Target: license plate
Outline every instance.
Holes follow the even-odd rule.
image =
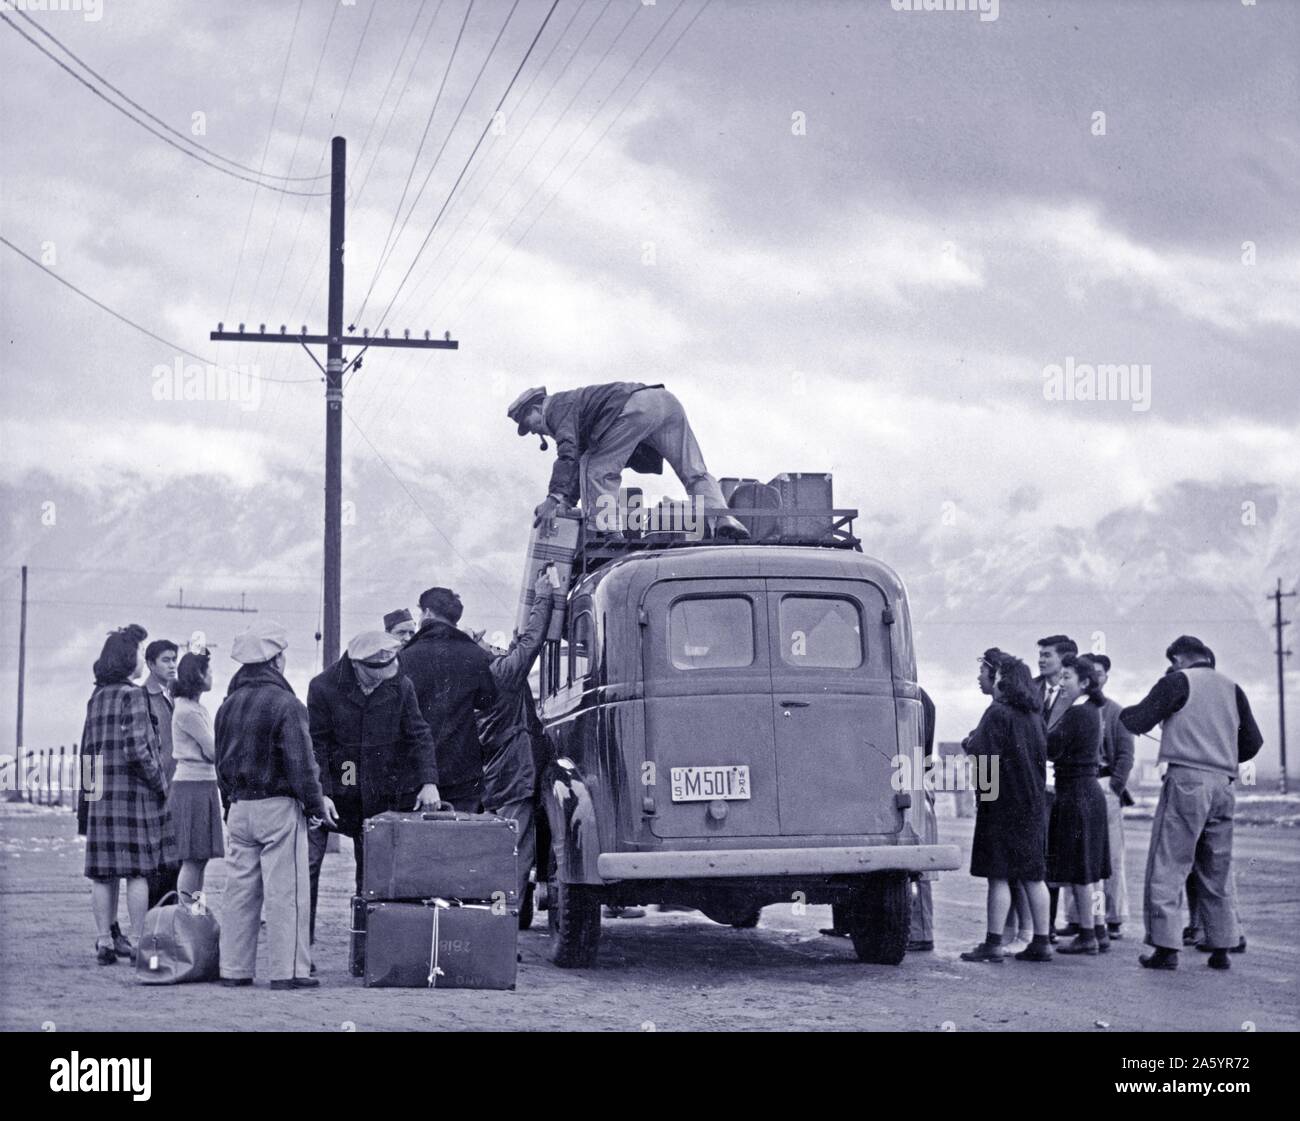
[[[670,770],[672,802],[684,802],[723,800],[747,800],[751,798],[749,769],[747,765],[730,766],[706,766],[674,767]]]

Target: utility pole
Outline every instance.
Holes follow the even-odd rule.
[[[23,799],[22,785],[25,775],[24,727],[25,677],[26,639],[27,631],[28,568],[23,564],[21,571],[20,623],[17,680],[16,725],[15,753],[14,757],[15,777],[13,788],[8,792],[7,800],[17,802]]]
[[[1282,579],[1278,577],[1276,589],[1266,597],[1275,601],[1275,625],[1277,644],[1276,652],[1279,725],[1279,759],[1280,769],[1279,792],[1285,795],[1288,791],[1286,744],[1286,726],[1284,692],[1284,676],[1285,658],[1291,656],[1291,651],[1285,648],[1283,638],[1283,628],[1291,622],[1282,618],[1282,599],[1296,597],[1296,591],[1282,592]]]
[[[328,666],[338,659],[340,648],[341,583],[341,506],[343,377],[350,368],[359,367],[362,355],[371,347],[385,347],[456,350],[459,344],[446,334],[442,340],[431,339],[426,329],[423,339],[412,339],[406,330],[401,339],[389,338],[387,329],[380,336],[345,334],[343,326],[346,158],[346,140],[336,135],[331,142],[330,238],[327,335],[309,335],[305,324],[298,335],[289,335],[282,324],[279,334],[267,333],[262,323],[258,332],[245,332],[241,323],[238,332],[226,332],[222,323],[209,337],[214,341],[301,344],[326,377],[326,431],[324,555],[323,664]],[[307,344],[326,345],[326,364],[323,368]],[[356,345],[362,349],[348,362],[344,363],[343,346]]]

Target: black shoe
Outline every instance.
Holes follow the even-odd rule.
[[[1086,934],[1080,933],[1069,942],[1059,946],[1056,953],[1066,955],[1083,955],[1096,956],[1101,952],[1097,941],[1091,933]]]
[[[1081,932],[1081,928],[1077,922],[1071,922],[1064,927],[1053,931],[1058,937],[1071,937],[1078,936]]]
[[[1231,968],[1231,962],[1229,956],[1230,951],[1225,949],[1216,949],[1211,952],[1207,963],[1210,968],[1218,970],[1227,970]]]
[[[1099,953],[1107,953],[1110,949],[1110,937],[1106,925],[1102,924],[1098,924],[1094,929],[1094,937],[1097,943]]]
[[[317,969],[315,964],[313,961],[310,966],[309,976],[315,977],[317,973]]]
[[[253,985],[253,978],[232,978],[222,977],[219,984],[224,987],[245,987]]]
[[[1119,940],[1123,938],[1122,929],[1122,924],[1117,922],[1112,923],[1107,923],[1107,927],[1109,936],[1112,940]]]
[[[909,940],[906,947],[907,952],[932,952],[934,948],[934,944],[932,940],[918,940]]]
[[[846,929],[833,927],[829,928],[820,928],[819,933],[826,937],[846,938],[850,937],[850,932]]]
[[[114,950],[119,958],[130,958],[133,951],[133,946],[129,939],[122,933],[119,924],[115,922],[110,927]]]
[[[1138,960],[1142,966],[1149,969],[1162,970],[1176,970],[1178,966],[1178,960],[1177,951],[1157,947],[1153,953],[1141,955]]]
[[[113,965],[117,963],[119,955],[115,951],[112,944],[104,945],[101,940],[96,942],[96,959],[98,964],[102,966]]]
[[[290,979],[274,979],[270,981],[270,989],[277,990],[306,989],[320,987],[320,980],[310,977],[299,978],[295,977]]]
[[[1005,959],[1001,945],[991,946],[985,942],[981,942],[970,951],[960,953],[961,960],[969,962],[976,962],[994,964],[1003,964]]]
[[[1223,952],[1237,954],[1245,954],[1247,945],[1244,935],[1237,945],[1225,949]],[[1215,952],[1215,948],[1204,942],[1200,942],[1195,946],[1198,952],[1209,954]]]
[[[1014,955],[1016,960],[1038,962],[1053,961],[1055,956],[1049,946],[1041,943],[1031,942],[1026,948]]]
[[[1189,946],[1196,945],[1201,939],[1202,933],[1199,929],[1193,926],[1189,926],[1183,929],[1182,938],[1182,942],[1184,946]]]

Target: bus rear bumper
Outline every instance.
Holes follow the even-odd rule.
[[[601,853],[597,860],[597,870],[602,880],[727,878],[734,877],[860,874],[883,871],[927,872],[958,869],[961,863],[960,850],[956,845],[918,845],[716,850],[665,852]]]

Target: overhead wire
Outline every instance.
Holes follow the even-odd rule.
[[[616,115],[611,119],[591,146],[580,158],[563,181],[521,233],[507,252],[498,262],[493,271],[475,291],[466,304],[466,308],[480,295],[484,288],[497,274],[504,263],[513,253],[545,214],[551,205],[586,162],[612,128],[617,124],[627,110],[635,101],[641,91],[681,40],[708,7],[711,0],[704,0],[700,7],[684,26],[650,69]],[[478,267],[443,307],[450,309],[460,294],[477,273],[487,258],[486,256]],[[655,39],[665,29],[686,1],[680,0],[678,6],[656,35]],[[538,190],[550,179],[549,175],[547,180],[540,184]],[[537,194],[536,189],[528,202]],[[528,204],[526,202],[521,214]]]
[[[219,369],[223,369],[212,359],[202,356],[152,331],[106,304],[56,273],[25,252],[7,238],[0,235],[1,243],[59,283],[115,318],[150,338],[165,345],[180,354]],[[279,381],[283,383],[318,381],[320,378],[298,378],[278,379],[244,371],[236,371],[242,376],[247,376],[262,381]]]
[[[587,75],[552,122],[545,135],[525,162],[520,166],[515,175],[489,211],[480,227],[462,249],[426,299],[431,299],[444,285],[461,259],[481,234],[525,172],[541,153],[560,124],[591,81],[599,71],[615,47],[631,26],[633,18],[638,14],[639,9],[631,8],[628,17],[608,44],[596,64]],[[455,235],[455,229],[442,247],[432,259],[412,291],[412,299],[432,270],[433,264],[450,244]],[[604,99],[599,99],[588,124],[596,118],[604,107]],[[626,73],[630,73],[642,56],[638,56]],[[571,149],[567,149],[554,166],[559,165]],[[616,91],[621,86],[621,81],[612,88]]]
[[[125,102],[171,134],[216,159],[228,164],[237,169],[265,178],[294,182],[313,181],[328,178],[328,175],[301,176],[282,175],[266,172],[238,162],[221,154],[171,126],[134,100],[117,86],[93,68],[62,41],[21,8],[12,9],[41,34],[54,43],[86,71]]]
[[[477,72],[469,90],[462,101],[459,111],[448,130],[436,155],[407,214],[393,240],[393,248],[405,231],[410,219],[426,188],[442,154],[455,131],[479,84],[519,4],[520,0],[513,0],[512,5],[494,39]],[[362,317],[386,259],[384,257],[376,269],[361,305],[356,315],[350,317],[350,322],[357,323]],[[470,1],[470,9],[473,5],[473,0]],[[400,213],[400,201],[397,212]]]
[[[362,314],[370,294],[387,258],[390,243],[433,122],[463,38],[464,32],[474,5],[474,0],[470,0],[466,8],[449,57],[413,157],[397,204],[381,249],[377,257],[377,263],[361,309]],[[440,1],[429,28],[435,23],[442,6]]]
[[[87,80],[32,37],[0,10],[0,18],[37,50],[52,61],[98,98],[174,149],[204,165],[234,178],[281,194],[318,196],[328,194],[328,191],[307,191],[275,185],[250,176],[241,174],[210,160],[205,156],[186,148],[138,117],[128,109],[116,103],[92,83]]]
[[[549,9],[489,119],[459,173],[402,278],[394,290],[388,303],[376,326],[377,331],[382,328],[403,286],[410,276],[457,191],[463,179],[489,132],[495,119],[509,95],[558,5],[558,0],[552,0]]]

